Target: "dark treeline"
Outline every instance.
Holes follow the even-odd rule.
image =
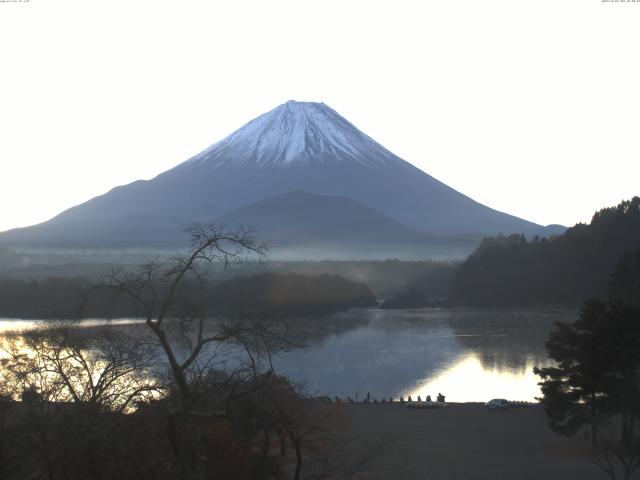
[[[0,279],[0,317],[33,319],[46,318],[75,318],[80,314],[85,296],[89,286],[88,282],[82,278],[48,278],[40,280],[6,279]]]
[[[209,306],[208,313],[212,315],[288,316],[293,315],[323,315],[350,308],[372,306],[375,302],[374,296],[366,285],[348,280],[336,275],[311,275],[269,273],[207,284],[202,295]],[[11,318],[39,318],[117,317],[136,316],[140,313],[133,304],[122,298],[113,302],[110,295],[83,278],[48,278],[40,280],[0,279],[0,316]],[[193,291],[196,280],[189,280],[180,287],[183,292]]]
[[[366,283],[376,296],[387,296],[396,292],[409,288],[431,274],[451,266],[449,262],[388,260],[370,261],[326,260],[322,261],[287,261],[265,260],[261,262],[247,261],[227,271],[203,268],[212,281],[222,281],[236,277],[246,277],[268,273],[294,273],[304,275],[338,275],[348,280],[361,283]],[[75,278],[79,277],[92,278],[103,276],[113,269],[146,262],[151,258],[170,259],[168,252],[125,253],[118,254],[111,252],[59,253],[17,253],[0,249],[0,278],[39,279],[54,278]]]
[[[270,273],[244,278],[239,278],[216,285],[211,292],[211,300],[217,314],[226,315],[236,314],[254,316],[264,315],[275,316],[298,314],[302,315],[325,314],[356,307],[369,307],[375,305],[375,299],[366,284],[350,281],[339,276],[325,274],[312,276],[289,273],[285,274],[276,274]]]
[[[443,292],[447,292],[448,286],[446,279],[446,272],[451,270],[454,264],[450,262],[424,260],[420,261],[390,260],[375,261],[300,261],[278,262],[265,262],[265,268],[278,272],[298,273],[308,275],[330,274],[337,275],[353,281],[366,283],[375,295],[386,297],[419,285],[421,289],[428,290],[430,294],[439,295]]]
[[[456,304],[482,306],[567,305],[578,305],[585,298],[597,297],[606,290],[608,276],[622,255],[640,245],[640,197],[635,197],[614,207],[602,209],[594,215],[590,224],[578,224],[560,236],[549,238],[535,238],[529,242],[523,235],[501,236],[485,239],[469,259],[457,268],[451,284],[451,296]]]

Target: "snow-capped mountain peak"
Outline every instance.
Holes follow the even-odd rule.
[[[224,139],[216,143],[186,162],[189,166],[195,164],[211,168],[216,168],[224,164],[231,164],[235,166],[270,166],[287,167],[295,165],[304,165],[314,162],[355,162],[370,166],[380,166],[392,163],[404,162],[365,134],[331,108],[323,103],[309,102],[299,102],[291,100],[283,104],[251,121]]]
[[[357,237],[357,255],[368,249],[380,258],[399,258],[409,245],[418,246],[416,252],[429,245],[450,244],[439,237],[421,237],[422,233],[441,235],[490,235],[515,232],[540,234],[540,226],[487,207],[460,193],[389,152],[325,104],[290,101],[251,121],[229,136],[187,161],[150,179],[121,186],[65,211],[44,224],[0,234],[0,245],[24,245],[101,248],[185,245],[184,226],[196,221],[221,221],[231,226],[237,222],[248,227],[257,226],[269,235],[298,239],[298,246],[309,246],[315,237],[332,238],[328,258],[345,253],[341,248]],[[448,249],[457,257],[466,256],[471,250],[458,248],[458,240],[453,240]]]

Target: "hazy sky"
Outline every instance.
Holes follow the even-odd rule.
[[[190,157],[255,117],[289,99],[324,101],[388,149],[442,181],[486,205],[541,223],[571,224],[589,219],[594,210],[640,193],[640,3],[617,3],[594,0],[314,1],[98,1],[31,0],[25,3],[0,3],[0,230],[39,222],[111,188],[141,178],[148,179]]]

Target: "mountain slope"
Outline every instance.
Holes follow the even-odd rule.
[[[51,220],[36,226],[0,234],[0,244],[58,246],[163,246],[183,243],[182,227],[194,221],[209,221],[257,202],[291,191],[348,198],[377,211],[413,230],[440,235],[463,234],[478,235],[519,232],[530,234],[542,233],[540,226],[482,205],[454,190],[391,153],[323,103],[288,102],[259,117],[194,157],[148,181],[139,181],[123,186],[67,210]]]
[[[279,244],[289,244],[303,242],[321,243],[326,242],[343,242],[354,243],[375,240],[381,242],[411,241],[428,237],[352,200],[342,197],[310,194],[302,191],[293,191],[255,203],[218,218],[217,222],[231,227],[235,225],[251,226],[263,237]]]
[[[426,258],[461,258],[470,253],[480,240],[477,236],[440,236],[422,233],[407,227],[386,216],[355,201],[342,197],[311,194],[300,191],[293,191],[255,203],[218,218],[216,222],[233,229],[238,226],[252,226],[260,238],[271,242],[271,256],[277,258],[319,259],[323,258],[356,259],[397,258],[405,259]]]

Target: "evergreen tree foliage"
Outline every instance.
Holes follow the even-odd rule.
[[[546,344],[549,356],[557,362],[557,366],[533,369],[542,378],[541,389],[543,394],[542,403],[553,431],[570,437],[586,424],[591,426],[593,442],[597,437],[597,425],[607,410],[608,395],[610,391],[610,381],[608,368],[612,353],[601,339],[607,328],[607,304],[598,300],[585,302],[581,310],[579,319],[574,324],[557,323]]]
[[[640,245],[633,251],[628,251],[623,254],[617,264],[615,269],[609,279],[608,291],[608,295],[619,302],[635,306],[640,307]]]
[[[609,419],[620,419],[620,442],[628,448],[635,443],[635,420],[640,417],[640,308],[637,295],[637,280],[640,271],[637,253],[623,255],[610,278],[609,296],[604,300],[591,300],[583,303],[578,320],[573,323],[557,323],[546,344],[549,355],[558,364],[553,367],[535,369],[535,373],[541,377],[542,402],[552,429],[560,434],[573,435],[586,424],[590,425],[592,432],[592,440],[596,445],[598,425]]]
[[[622,254],[640,246],[640,197],[635,197],[614,207],[603,209],[595,213],[590,224],[577,224],[560,236],[528,240],[522,235],[500,236],[484,239],[476,251],[462,264],[457,268],[452,281],[451,296],[456,304],[483,306],[564,305],[578,305],[583,299],[598,297],[607,289],[607,278]],[[622,258],[619,276],[626,275],[632,263],[640,261],[637,254]],[[640,291],[636,282],[635,292]]]

